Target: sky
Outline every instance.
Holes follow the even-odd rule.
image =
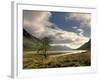
[[[90,37],[90,26],[91,28],[90,21],[90,14],[82,13],[75,13],[69,12],[65,13],[61,12],[63,13],[59,12],[61,13],[57,12],[53,12],[52,14],[52,18],[51,16],[50,21],[56,24],[57,26],[58,24],[58,27],[62,29],[67,31],[76,32],[77,34],[82,32],[84,36],[89,37]]]
[[[32,35],[38,38],[48,37],[50,36],[52,40],[52,44],[55,45],[57,44],[62,45],[69,47],[73,49],[75,49],[81,46],[85,43],[88,42],[91,37],[91,14],[89,13],[85,13],[69,12],[58,12],[42,11],[27,10],[23,10],[23,28]]]

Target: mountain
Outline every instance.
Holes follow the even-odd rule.
[[[37,38],[28,33],[24,28],[23,31],[23,36],[25,37],[36,41],[40,41],[41,40]]]
[[[91,40],[88,41],[88,42],[84,44],[79,48],[77,49],[80,50],[89,50],[91,46]]]
[[[31,38],[32,37],[24,28],[23,31],[23,36],[28,37],[26,38]]]
[[[25,51],[29,51],[36,50],[36,49],[37,44],[35,44],[40,42],[40,39],[37,38],[28,33],[24,28],[23,30],[23,50]]]

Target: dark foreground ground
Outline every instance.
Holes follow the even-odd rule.
[[[48,57],[46,58],[42,55],[44,54],[36,54],[28,53],[28,54],[24,52],[23,57],[23,69],[31,69],[46,68],[50,68],[65,67],[75,67],[86,66],[90,66],[91,64],[91,58],[90,51],[86,51],[88,52],[80,53],[65,55],[57,54],[53,55],[55,54],[51,55],[53,54],[48,55]],[[61,54],[65,54],[67,53],[63,53]]]

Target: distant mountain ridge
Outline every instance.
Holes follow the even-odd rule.
[[[88,41],[88,42],[84,44],[79,48],[77,49],[80,50],[89,50],[91,46],[91,40]]]

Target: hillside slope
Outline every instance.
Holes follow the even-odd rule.
[[[83,45],[79,48],[77,49],[80,50],[86,50],[90,49],[91,45],[91,40],[88,41],[88,42]]]
[[[36,50],[36,48],[37,44],[35,43],[38,43],[40,40],[37,38],[31,35],[24,29],[23,30],[23,50],[26,51],[31,51]]]

